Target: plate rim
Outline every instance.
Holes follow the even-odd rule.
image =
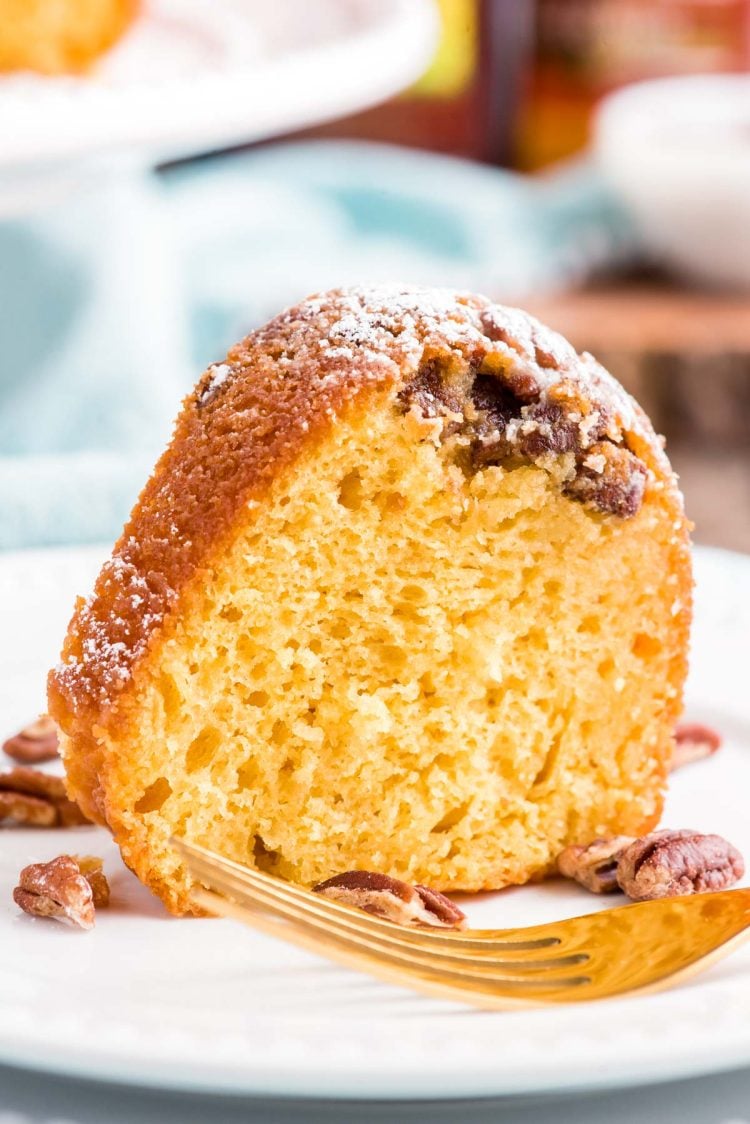
[[[653,1087],[682,1080],[736,1072],[750,1067],[750,1035],[745,1045],[726,1055],[722,1062],[708,1061],[701,1051],[683,1055],[671,1065],[656,1064],[651,1068],[641,1063],[614,1073],[594,1072],[585,1077],[576,1071],[569,1080],[561,1080],[559,1073],[547,1079],[534,1080],[529,1070],[521,1070],[518,1079],[498,1084],[484,1071],[465,1070],[460,1080],[436,1084],[434,1070],[410,1071],[408,1080],[388,1078],[390,1087],[383,1089],[382,1075],[348,1066],[346,1074],[325,1072],[314,1075],[308,1072],[292,1081],[287,1068],[265,1066],[262,1074],[254,1073],[252,1082],[236,1074],[228,1074],[219,1081],[195,1074],[173,1063],[160,1069],[138,1069],[112,1060],[94,1069],[86,1064],[66,1061],[63,1054],[50,1061],[37,1061],[23,1053],[3,1050],[0,1065],[25,1072],[64,1078],[74,1081],[172,1093],[294,1101],[298,1100],[336,1103],[364,1101],[382,1103],[515,1099],[623,1091],[628,1089]],[[337,1083],[336,1092],[331,1091],[331,1082]]]

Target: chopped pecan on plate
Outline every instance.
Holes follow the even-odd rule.
[[[70,827],[83,825],[89,822],[75,803],[68,798],[62,778],[27,766],[16,766],[10,770],[0,773],[0,820],[11,820],[19,824],[41,827]]]
[[[20,763],[30,765],[42,763],[59,757],[59,744],[56,724],[50,716],[42,715],[3,743],[3,751],[9,756]]]
[[[633,836],[615,836],[608,838],[599,838],[587,845],[570,845],[558,856],[557,865],[560,874],[567,878],[574,879],[593,893],[609,893],[619,890],[617,878],[618,860],[624,850],[634,842]]]
[[[675,729],[675,744],[671,766],[672,771],[681,767],[712,755],[721,747],[722,741],[721,735],[715,730],[705,725],[697,723],[681,723]]]
[[[452,901],[439,892],[420,885],[412,885],[381,873],[365,871],[350,871],[335,876],[315,886],[315,891],[332,900],[354,906],[402,925],[450,928],[464,928],[466,924],[465,915]]]
[[[88,855],[75,855],[71,856],[76,862],[81,873],[90,885],[95,908],[103,908],[109,905],[110,897],[110,887],[103,869],[103,862],[99,857]]]
[[[71,855],[61,855],[48,862],[32,864],[24,868],[20,873],[18,886],[13,891],[14,900],[21,910],[33,916],[58,920],[86,930],[94,928],[96,907],[108,905],[109,898],[109,886],[103,873],[101,860],[88,856],[79,858]]]
[[[744,875],[744,862],[739,852],[724,839],[716,835],[706,835],[690,830],[660,830],[633,842],[621,855],[618,863],[617,880],[622,890],[633,900],[640,901],[726,889]]]

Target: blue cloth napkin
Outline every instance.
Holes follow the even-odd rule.
[[[307,142],[210,159],[159,174],[117,173],[91,180],[87,189],[62,197],[49,211],[20,221],[0,223],[0,549],[114,539],[168,436],[181,399],[207,364],[222,357],[229,345],[282,308],[313,291],[346,284],[399,280],[474,289],[521,302],[525,293],[567,285],[630,253],[632,232],[591,167],[577,164],[548,178],[530,179],[460,160],[387,146],[350,142]]]

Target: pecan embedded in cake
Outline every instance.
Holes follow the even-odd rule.
[[[478,347],[462,362],[451,351],[442,356],[433,354],[421,364],[415,375],[398,394],[404,409],[418,409],[425,418],[441,419],[440,439],[459,438],[453,445],[457,460],[471,472],[492,465],[531,463],[549,467],[550,459],[570,453],[570,463],[561,478],[561,489],[571,497],[620,518],[632,518],[641,509],[648,473],[645,463],[627,445],[627,437],[617,411],[619,395],[601,373],[597,381],[587,380],[578,357],[563,348],[547,352],[535,346],[531,355],[509,346],[510,355],[500,355],[488,337],[485,348]]]

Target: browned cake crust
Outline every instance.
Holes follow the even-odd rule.
[[[201,585],[201,574],[222,551],[248,501],[266,496],[272,484],[302,456],[309,456],[334,424],[350,410],[363,411],[387,401],[444,419],[443,438],[455,440],[467,465],[543,460],[570,451],[576,470],[564,486],[568,495],[595,509],[627,520],[639,510],[645,490],[656,491],[674,524],[674,568],[680,577],[675,593],[684,607],[678,623],[686,648],[690,600],[688,530],[677,485],[659,440],[639,407],[589,354],[578,355],[563,339],[523,313],[472,295],[436,290],[378,287],[331,292],[305,301],[282,314],[235,346],[224,361],[210,367],[185,401],[170,445],[159,461],[89,599],[79,601],[65,641],[61,663],[49,676],[49,710],[77,749],[67,765],[72,787],[87,813],[103,821],[106,813],[97,790],[98,749],[96,733],[123,722],[122,700],[144,655],[169,632],[163,627]],[[453,372],[451,356],[476,376],[471,389]]]

